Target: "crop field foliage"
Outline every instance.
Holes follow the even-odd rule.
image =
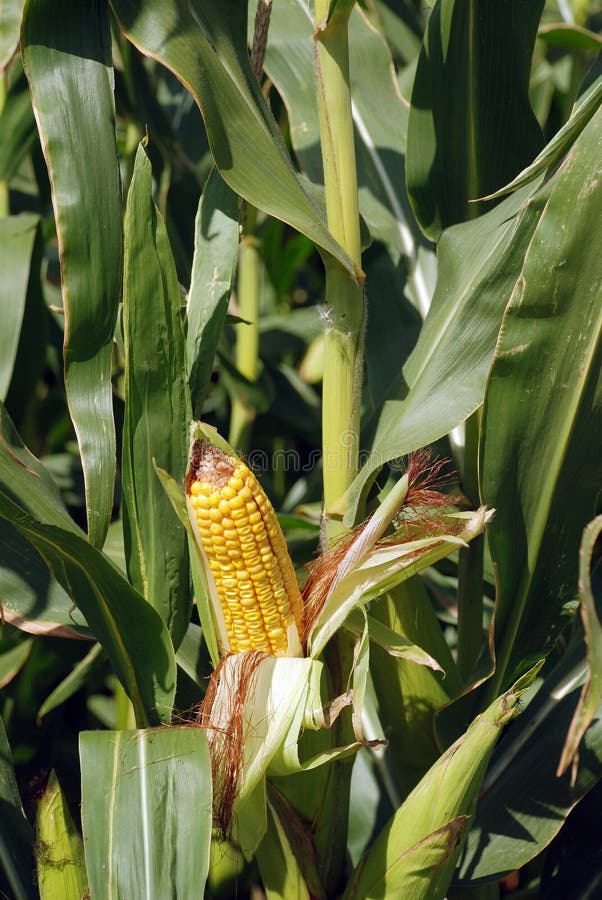
[[[228,900],[471,900],[592,898],[602,893],[602,577],[602,5],[599,0],[80,0],[0,0],[0,897],[18,900]]]

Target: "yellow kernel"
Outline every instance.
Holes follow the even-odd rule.
[[[222,517],[227,517],[230,511],[230,504],[228,500],[222,499],[219,504],[218,509],[219,512]]]
[[[250,500],[253,496],[253,490],[248,481],[243,487],[239,493],[239,496],[245,503]]]
[[[236,492],[229,484],[221,489],[221,494],[223,499],[229,501],[233,499],[236,496]]]
[[[249,576],[245,568],[236,572],[236,577],[238,581],[245,581],[249,580]]]
[[[251,526],[246,521],[241,519],[239,524],[237,522],[237,533],[238,537],[250,535],[252,534]]]
[[[230,514],[231,518],[235,523],[243,519],[246,519],[248,514],[245,508],[238,509],[232,509]]]

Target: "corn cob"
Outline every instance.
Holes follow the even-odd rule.
[[[295,573],[281,529],[269,499],[246,464],[205,440],[196,440],[192,447],[190,466],[186,480],[186,489],[219,599],[230,651],[235,653],[257,650],[276,655],[297,653],[300,649],[298,635],[302,633],[302,600]]]

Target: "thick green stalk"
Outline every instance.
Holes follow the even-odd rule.
[[[461,550],[459,556],[458,636],[457,661],[459,672],[465,683],[470,677],[482,648],[483,638],[483,567],[484,537],[480,536],[471,541],[468,547]],[[474,508],[480,504],[480,498],[478,478],[478,447],[480,424],[480,411],[476,411],[466,422],[463,482],[463,490]]]
[[[254,236],[247,232],[242,239],[239,251],[238,298],[239,316],[250,324],[239,323],[236,327],[236,368],[249,382],[255,382],[258,372],[259,330],[258,326],[261,279],[261,266],[258,242]],[[233,447],[243,454],[248,449],[251,425],[255,417],[255,409],[239,398],[235,398],[232,403],[229,440]]]
[[[316,0],[316,70],[327,214],[329,230],[357,265],[358,281],[353,281],[334,261],[326,265],[325,356],[323,390],[323,443],[325,511],[327,515],[340,515],[342,498],[357,471],[359,440],[360,339],[363,313],[361,278],[361,249],[356,170],[349,76],[349,53],[347,15],[338,15],[327,22],[329,0]]]
[[[328,227],[356,265],[357,279],[352,279],[335,261],[326,262],[325,333],[322,434],[324,510],[329,521],[328,538],[332,539],[341,526],[340,519],[345,511],[343,498],[358,469],[361,368],[361,337],[363,314],[360,229],[349,71],[348,12],[339,13],[328,22],[329,0],[316,0],[316,75]],[[320,872],[327,896],[336,896],[344,880],[348,822],[349,797],[352,765],[347,759],[332,764],[322,813],[315,824],[316,846],[320,860]],[[329,644],[326,655],[336,694],[345,690],[353,653],[348,636],[338,632]],[[333,738],[336,744],[343,745],[354,739],[349,717],[343,714],[335,724]]]

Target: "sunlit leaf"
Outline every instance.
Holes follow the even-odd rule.
[[[22,27],[22,55],[51,184],[60,254],[63,301],[65,312],[65,380],[69,406],[79,444],[85,480],[89,538],[94,545],[102,546],[111,515],[115,473],[115,431],[113,419],[111,375],[113,336],[121,291],[122,251],[120,178],[115,135],[111,40],[107,5],[99,0],[81,4],[66,0],[27,0]]]
[[[202,895],[208,871],[212,820],[211,770],[206,735],[201,728],[172,727],[168,729],[106,732],[82,732],[80,736],[80,755],[82,774],[82,819],[87,870],[92,896],[99,899],[138,896],[153,898],[167,895],[183,899]]]
[[[155,471],[153,461],[169,470],[177,480],[183,481],[188,448],[188,425],[190,418],[190,400],[186,381],[185,342],[181,319],[178,280],[165,226],[152,200],[152,175],[150,162],[143,143],[138,149],[127,203],[124,228],[125,232],[123,320],[125,356],[125,408],[122,477],[125,550],[131,582],[166,621],[176,649],[190,621],[191,603],[186,535],[181,527]]]

